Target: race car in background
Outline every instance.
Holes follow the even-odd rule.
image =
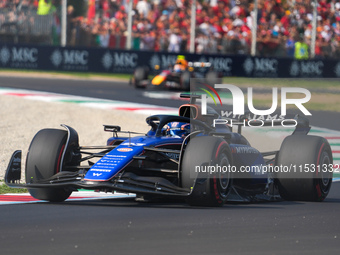
[[[145,66],[143,67],[137,67],[130,81],[136,88],[146,88],[152,90],[174,89],[178,90],[189,91],[190,89],[190,78],[204,78],[207,84],[212,85],[216,83],[220,83],[222,76],[219,72],[214,71],[211,63],[207,62],[187,62],[183,56],[178,56],[178,57],[174,66],[171,66],[167,69],[161,71],[150,80],[149,77],[149,68]],[[155,70],[159,70],[159,66],[154,66]]]
[[[21,183],[21,151],[15,151],[12,156],[5,175],[5,182],[9,187],[26,188],[34,198],[54,202],[62,202],[79,189],[87,189],[105,192],[123,192],[136,194],[138,199],[146,201],[170,198],[182,199],[195,206],[221,206],[228,201],[243,202],[289,200],[298,201],[323,201],[329,193],[332,181],[332,170],[333,160],[330,145],[325,138],[307,135],[310,129],[308,120],[298,117],[290,122],[297,123],[295,131],[282,142],[280,150],[261,152],[251,146],[246,138],[241,133],[241,125],[249,121],[244,115],[233,123],[238,127],[237,132],[233,132],[232,127],[222,123],[213,126],[214,120],[221,118],[216,111],[208,107],[208,115],[200,115],[199,105],[195,101],[199,96],[191,96],[190,103],[179,107],[179,116],[169,115],[156,115],[145,118],[150,130],[145,134],[122,131],[119,126],[104,125],[104,130],[113,134],[104,146],[80,146],[77,132],[69,126],[62,125],[64,129],[42,129],[33,138],[28,151],[25,167],[25,183]],[[262,121],[260,126],[276,126],[276,121]],[[277,166],[282,171],[263,171]],[[285,124],[289,125],[290,121],[286,119]],[[256,121],[252,120],[252,126]]]

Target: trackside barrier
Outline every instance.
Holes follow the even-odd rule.
[[[157,72],[154,66],[158,66],[160,70],[167,68],[175,63],[178,53],[143,51],[114,50],[106,48],[56,47],[52,46],[39,46],[12,44],[0,44],[0,69],[23,69],[53,71],[87,72],[106,73],[119,73],[132,74],[137,66],[148,66],[153,73]],[[340,60],[309,60],[299,61],[294,59],[282,58],[253,57],[242,55],[233,55],[183,54],[188,61],[199,62],[210,62],[215,70],[222,73],[224,76],[255,77],[303,78],[301,77],[316,78],[340,78]]]

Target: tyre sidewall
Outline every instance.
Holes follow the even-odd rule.
[[[215,166],[222,163],[227,164],[232,164],[231,154],[229,146],[223,139],[215,137],[208,136],[206,137],[196,137],[190,141],[184,155],[181,167],[181,183],[183,188],[191,189],[191,194],[187,202],[192,205],[213,206],[222,206],[226,200],[232,184],[232,179],[230,174],[225,175],[220,173],[215,173],[211,174],[206,172],[195,171],[195,168],[199,166],[203,167],[210,166]]]
[[[326,163],[333,164],[332,152],[329,144],[327,140],[321,137],[315,136],[297,135],[293,136],[293,135],[286,138],[282,144],[281,147],[276,164],[279,166],[296,167],[297,173],[276,173],[276,179],[281,197],[287,200],[306,201],[323,201],[329,193],[332,181],[332,174],[330,174],[330,178],[328,183],[324,183],[321,173],[310,171],[300,172],[300,165],[303,170],[305,165],[317,168]]]
[[[64,151],[67,137],[67,131],[55,129],[43,129],[36,134],[31,143],[29,149],[27,156],[25,172],[26,183],[35,183],[45,179],[49,178],[58,173],[62,166],[61,158]],[[72,192],[63,188],[54,188],[50,189],[42,188],[36,188],[32,189],[28,189],[29,193],[36,199],[52,201],[53,202],[58,202],[63,201],[69,197]]]

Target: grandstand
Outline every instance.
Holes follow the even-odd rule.
[[[195,53],[250,54],[254,11],[254,0],[196,0],[196,10]],[[189,52],[190,46],[191,0],[133,0],[132,35],[130,49],[177,52]],[[299,40],[305,43],[310,50],[312,40],[313,0],[258,0],[257,30],[256,39],[256,55],[260,56],[287,57],[294,57],[294,47]],[[101,47],[125,49],[127,44],[128,18],[128,0],[78,0],[83,2],[86,10],[80,14],[72,7],[72,1],[68,1],[67,45],[72,46]],[[2,42],[22,43],[59,44],[60,40],[60,4],[61,0],[52,2],[55,8],[47,15],[37,15],[38,0],[16,0],[10,1],[0,0],[0,38]],[[317,8],[317,20],[315,44],[315,58],[340,58],[340,0],[319,0]]]

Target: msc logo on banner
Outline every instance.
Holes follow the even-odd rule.
[[[112,55],[108,50],[103,56],[101,60],[103,67],[107,70],[109,70],[113,67],[114,71],[120,71],[118,70],[125,71],[132,71],[132,73],[137,66],[138,56],[139,55],[135,53],[121,52],[114,52]]]
[[[7,47],[5,46],[0,49],[0,63],[4,66],[12,67],[17,68],[35,68],[37,67],[38,55],[38,49],[36,48],[20,47]]]
[[[250,76],[252,75],[256,77],[277,77],[278,73],[278,60],[276,59],[262,58],[255,58],[253,59],[249,57],[244,61],[243,66],[244,70],[246,74],[246,75]]]
[[[324,64],[322,61],[293,61],[290,67],[289,72],[290,70],[290,75],[294,77],[322,77]]]
[[[88,70],[88,64],[89,52],[85,50],[81,51],[82,50],[61,50],[57,49],[52,52],[50,59],[51,63],[57,68],[61,67],[60,68],[64,70],[75,70],[77,71]]]

